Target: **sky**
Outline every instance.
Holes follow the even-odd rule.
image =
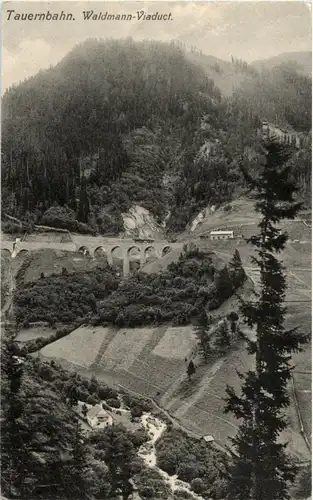
[[[60,61],[73,46],[90,37],[113,38],[124,38],[131,35],[135,40],[152,39],[167,41],[174,39],[182,41],[188,46],[196,46],[205,53],[229,61],[231,56],[239,57],[249,62],[274,56],[284,52],[311,51],[311,4],[299,1],[241,1],[173,2],[161,1],[157,2],[147,1],[137,2],[121,0],[117,2],[79,2],[71,1],[35,2],[25,1],[3,2],[2,7],[2,90]],[[172,21],[146,21],[142,20],[122,21],[87,21],[82,18],[85,10],[125,14],[143,10],[147,13],[172,13]],[[58,13],[62,11],[73,14],[75,21],[26,21],[8,20],[8,10],[13,10],[17,13]]]

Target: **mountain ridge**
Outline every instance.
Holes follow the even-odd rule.
[[[268,82],[267,75],[260,75],[244,61],[233,58],[230,64],[212,56],[205,56],[196,50],[186,52],[177,44],[146,41],[89,39],[73,48],[56,66],[41,72],[17,86],[7,90],[2,100],[2,182],[2,211],[28,223],[50,225],[84,233],[117,234],[124,230],[123,215],[137,205],[149,211],[159,225],[166,221],[166,230],[173,232],[184,230],[191,219],[208,205],[220,205],[231,200],[234,192],[239,196],[243,188],[238,159],[248,149],[255,153],[247,160],[257,168],[261,123],[261,119],[289,124],[296,130],[308,132],[311,123],[308,112],[311,87],[309,80],[293,71],[276,69]],[[281,94],[286,99],[282,104]]]
[[[267,69],[273,69],[275,66],[286,63],[295,63],[295,69],[301,74],[308,76],[312,76],[312,51],[299,51],[295,52],[285,52],[269,58],[255,60],[249,64],[259,70],[263,67]]]

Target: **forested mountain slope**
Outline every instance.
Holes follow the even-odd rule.
[[[261,117],[278,124],[291,126],[295,130],[308,133],[311,129],[311,109],[312,103],[311,95],[312,83],[310,78],[304,75],[300,75],[294,67],[287,63],[283,63],[271,69],[264,69],[254,80],[246,80],[242,83],[241,87],[236,90],[236,94],[240,97],[241,101],[246,103],[254,113]]]
[[[201,67],[210,79],[211,78],[219,89],[224,97],[231,97],[234,91],[239,87],[245,79],[252,79],[258,74],[257,70],[245,62],[235,58],[232,56],[231,61],[225,61],[210,55],[203,54],[197,51],[186,51],[186,55],[187,59]]]
[[[279,70],[269,82],[243,61],[234,59],[228,63],[195,53],[187,53],[174,43],[119,41],[90,40],[76,47],[56,66],[42,72],[5,92],[2,105],[2,211],[25,221],[30,229],[35,222],[85,233],[118,234],[124,230],[122,215],[136,205],[148,210],[157,221],[173,232],[183,230],[193,217],[209,204],[219,205],[239,195],[243,188],[237,159],[247,152],[251,168],[257,168],[260,120],[275,112],[280,119],[306,132],[309,127],[308,108],[309,80],[294,73]],[[230,73],[240,75],[239,89],[232,97],[224,98],[213,80],[219,84],[227,80]],[[301,152],[306,184],[310,175],[309,152]],[[15,231],[11,223],[3,226],[4,230]],[[287,108],[283,110],[281,103],[286,101],[291,100]]]
[[[272,69],[277,66],[286,63],[292,67],[300,74],[307,76],[311,78],[312,76],[312,51],[307,51],[305,52],[291,52],[283,53],[273,57],[267,59],[254,61],[250,64],[258,70],[265,69]]]

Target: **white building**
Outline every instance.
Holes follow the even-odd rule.
[[[211,435],[205,435],[207,436],[203,436],[203,440],[207,443],[213,442],[214,441],[214,437]]]
[[[210,232],[210,239],[213,240],[219,239],[217,240],[224,239],[233,239],[234,237],[234,231],[230,230],[216,230]]]
[[[94,428],[104,428],[113,424],[113,419],[111,415],[104,409],[103,408],[101,404],[97,404],[91,408],[90,409],[87,414],[87,420],[90,426]]]

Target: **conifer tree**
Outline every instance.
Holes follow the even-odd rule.
[[[82,177],[80,190],[79,201],[79,205],[77,217],[79,221],[86,223],[88,222],[88,218],[90,210],[90,206],[87,191],[87,185],[85,177]]]
[[[235,290],[243,284],[245,280],[246,276],[238,249],[236,249],[232,258],[229,262],[228,265],[230,272],[230,276],[233,283],[233,289]]]
[[[195,368],[193,361],[191,360],[188,365],[187,369],[187,373],[189,380],[190,380],[192,376],[195,372],[196,371]]]
[[[218,299],[220,303],[223,301],[228,299],[231,295],[233,290],[233,286],[230,274],[227,266],[226,266],[214,274],[214,282],[216,289],[216,294]]]
[[[230,346],[230,334],[227,323],[226,321],[223,321],[221,325],[217,328],[215,343],[222,352],[225,352]]]
[[[244,321],[255,335],[255,339],[246,338],[248,352],[254,356],[255,368],[240,376],[242,380],[241,392],[238,396],[233,388],[227,387],[227,400],[225,411],[233,413],[240,422],[238,433],[231,441],[237,456],[234,460],[230,475],[229,498],[236,500],[284,500],[290,498],[288,482],[294,478],[295,471],[286,448],[287,444],[279,439],[281,433],[287,426],[285,410],[290,403],[287,389],[287,385],[291,377],[291,357],[293,352],[299,351],[308,338],[294,329],[284,329],[286,280],[283,264],[277,259],[277,254],[284,248],[287,236],[281,233],[277,225],[282,219],[294,219],[301,205],[294,201],[295,187],[291,179],[286,148],[273,141],[264,144],[265,161],[259,176],[254,180],[247,172],[242,171],[249,186],[253,190],[256,201],[255,208],[261,215],[259,226],[259,234],[249,239],[255,248],[256,254],[251,261],[259,268],[261,288],[257,301],[242,302],[241,311]]]
[[[230,325],[232,336],[233,336],[237,333],[237,329],[238,327],[237,322],[239,319],[239,318],[238,314],[234,311],[232,311],[227,317],[230,323]]]
[[[212,322],[212,318],[209,319],[204,309],[199,318],[198,323],[195,328],[195,332],[199,340],[199,350],[205,362],[209,360],[210,356],[212,353],[212,347],[210,343],[209,332],[210,327]]]

